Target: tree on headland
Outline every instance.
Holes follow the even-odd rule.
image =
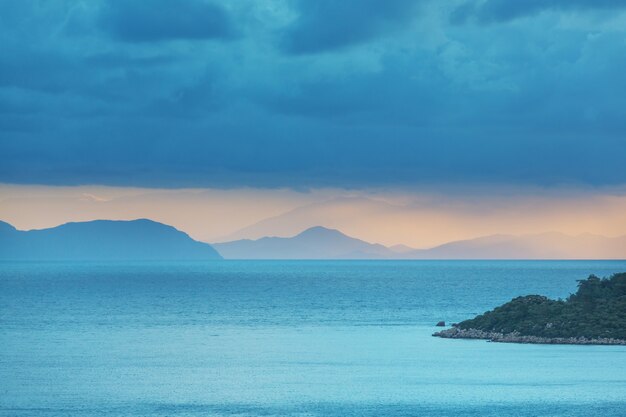
[[[569,338],[573,337],[596,338],[610,338],[626,340],[626,273],[619,273],[607,278],[601,279],[594,275],[579,281],[577,292],[571,295],[565,300],[554,300],[538,295],[530,295],[516,298],[505,304],[470,320],[463,321],[456,326],[461,329],[470,329],[507,334],[518,333],[522,335],[552,338]]]

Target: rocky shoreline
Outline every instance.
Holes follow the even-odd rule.
[[[502,343],[542,344],[560,344],[583,345],[626,345],[626,340],[610,338],[589,338],[579,337],[557,338],[552,338],[532,336],[526,336],[517,332],[509,333],[490,332],[474,329],[461,329],[457,327],[451,327],[451,328],[434,333],[433,336],[437,337],[455,339],[479,339]]]

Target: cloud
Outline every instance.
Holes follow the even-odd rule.
[[[175,1],[159,0],[146,2],[141,0],[109,0],[103,7],[99,22],[101,27],[115,38],[127,42],[154,42],[185,39],[228,39],[234,36],[235,32],[234,25],[227,12],[217,4],[201,0],[187,0]]]
[[[569,19],[552,16],[524,19],[510,25],[451,25],[448,17],[453,6],[445,2],[371,2],[297,3],[304,14],[294,20],[294,4],[278,0],[231,2],[224,11],[240,34],[228,42],[206,42],[204,38],[187,37],[171,43],[173,29],[164,28],[149,41],[121,42],[97,26],[108,3],[53,0],[45,3],[28,1],[0,3],[0,40],[5,53],[0,56],[0,182],[28,184],[87,184],[160,187],[320,187],[419,186],[425,184],[511,184],[550,185],[570,183],[598,186],[625,183],[626,125],[626,90],[623,13],[601,21],[581,15]],[[283,40],[308,25],[311,35],[340,32],[339,36],[285,53]],[[143,4],[119,2],[112,5],[140,20],[153,18],[137,12]],[[176,14],[164,7],[158,18]]]
[[[596,10],[613,10],[626,8],[626,0],[530,0],[520,1],[498,0],[469,0],[457,8],[451,15],[451,21],[458,24],[467,22],[469,20],[476,20],[482,23],[488,23],[509,21],[517,18],[536,14],[546,10],[557,11]]]
[[[304,1],[297,2],[297,11],[299,15],[295,22],[285,31],[283,41],[284,48],[288,53],[297,54],[309,54],[336,50],[368,41],[380,36],[386,35],[411,22],[418,2],[414,0],[387,0],[383,2],[377,0],[343,1],[324,0],[316,1]]]

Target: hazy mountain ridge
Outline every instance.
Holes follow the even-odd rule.
[[[597,235],[587,234],[572,236],[556,232],[522,235],[494,235],[465,240],[451,242],[428,249],[413,249],[403,245],[388,247],[378,244],[374,244],[350,237],[337,230],[317,226],[306,230],[292,237],[267,237],[255,240],[246,239],[214,244],[215,248],[227,259],[626,259],[626,236],[611,238]]]
[[[213,244],[198,242],[171,226],[145,219],[127,221],[100,220],[85,222],[67,223],[53,228],[27,231],[16,230],[12,225],[0,221],[0,260],[203,260],[224,258],[231,259],[626,259],[626,236],[612,238],[589,234],[572,236],[556,232],[522,235],[494,235],[465,240],[451,242],[428,249],[413,249],[404,245],[387,246],[368,242],[348,236],[339,230],[318,226],[307,229],[292,237],[265,237],[254,240],[245,239]]]
[[[397,254],[383,245],[370,243],[350,237],[337,230],[318,226],[307,229],[293,237],[266,237],[255,240],[246,239],[212,244],[224,258],[231,259],[379,259],[394,258]]]
[[[430,249],[413,251],[406,253],[407,257],[418,259],[626,259],[626,236],[612,238],[598,235],[586,234],[572,236],[557,232],[546,232],[546,233],[522,235],[494,235],[447,243]]]
[[[27,231],[19,231],[8,223],[0,222],[0,259],[5,260],[201,260],[220,259],[221,257],[211,245],[193,240],[185,233],[178,230],[171,226],[145,219],[122,221],[102,220],[68,223],[52,228]]]
[[[353,210],[355,205],[358,205],[361,215],[371,221],[383,212],[402,209],[386,202],[363,197],[337,197],[296,207],[281,214],[263,219],[227,235],[219,238],[216,242],[229,242],[237,240],[252,239],[256,240],[268,236],[292,237],[304,230],[322,225],[327,228],[344,230],[346,228],[353,230],[359,224],[351,224],[350,219],[354,218]],[[392,213],[397,215],[396,210]]]

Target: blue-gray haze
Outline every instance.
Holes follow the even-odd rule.
[[[626,174],[626,93],[625,1],[617,0],[450,1],[416,0],[219,1],[215,0],[96,0],[87,2],[22,0],[0,2],[0,183],[144,185],[149,186],[234,186],[347,187],[457,183],[517,184],[530,185],[570,184],[599,186],[623,184]]]

